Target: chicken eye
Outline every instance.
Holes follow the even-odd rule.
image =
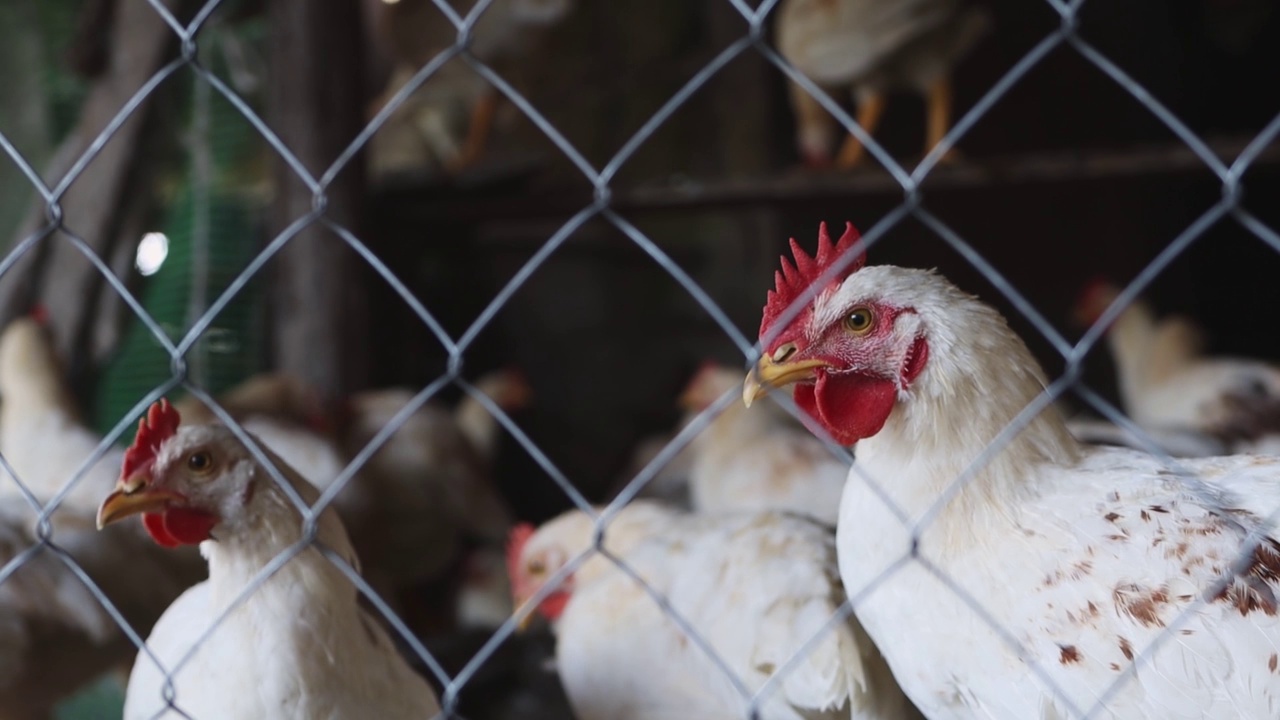
[[[866,307],[856,307],[844,318],[844,325],[848,330],[857,334],[863,334],[870,330],[874,322],[874,316],[870,308]]]
[[[209,472],[213,466],[213,462],[211,456],[208,452],[199,452],[191,455],[187,461],[187,465],[190,470],[198,474],[204,474]]]
[[[545,564],[540,560],[534,560],[529,562],[527,570],[528,569],[529,574],[534,575],[542,575],[546,570]]]

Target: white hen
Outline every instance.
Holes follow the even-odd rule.
[[[690,515],[645,499],[627,505],[609,522],[604,547],[621,558],[685,619],[721,658],[749,694],[760,691],[776,673],[785,673],[761,703],[759,716],[766,720],[832,718],[899,718],[916,716],[880,656],[854,619],[831,622],[846,598],[836,576],[834,537],[829,530],[803,517],[781,513]],[[693,641],[639,584],[602,555],[592,554],[540,603],[539,611],[555,621],[557,668],[578,720],[737,720],[746,717],[747,700],[697,642]],[[537,529],[525,525],[513,531],[510,562],[517,603],[524,604],[563,566],[592,547],[594,523],[586,514],[575,509]]]
[[[761,330],[766,352],[744,387],[744,399],[758,398],[764,387],[796,383],[795,400],[844,443],[856,445],[857,460],[843,498],[837,538],[842,579],[851,593],[871,589],[857,613],[911,699],[931,718],[1165,718],[1273,718],[1280,712],[1280,604],[1280,539],[1268,518],[1280,507],[1280,459],[1240,456],[1183,461],[1195,477],[1180,477],[1143,452],[1081,447],[1052,407],[1018,418],[1046,387],[1043,370],[998,312],[931,271],[886,266],[864,267],[858,257],[786,327],[774,327],[781,311],[855,244],[852,226],[835,248],[823,227],[816,260],[796,248],[796,268],[786,262],[764,311]],[[968,470],[1015,418],[1021,429],[966,478]],[[1262,544],[1253,549],[1249,534],[1258,532]],[[927,560],[948,582],[911,556]]]
[[[849,464],[835,455],[816,437],[773,402],[755,412],[735,403],[727,406],[689,445],[693,457],[689,483],[693,509],[702,512],[779,510],[801,513],[831,525],[835,524]],[[702,411],[741,383],[741,370],[710,364],[703,367],[690,382],[681,399],[687,410]]]
[[[323,546],[358,570],[357,559],[337,514],[328,507],[317,520],[315,540],[267,578],[258,577],[270,563],[305,538],[302,517],[285,494],[224,425],[183,426],[174,409],[158,402],[147,415],[126,458],[116,490],[103,501],[98,516],[99,527],[137,513],[157,543],[167,546],[199,544],[209,563],[209,579],[182,595],[157,623],[146,643],[161,665],[170,671],[195,647],[186,664],[174,671],[175,704],[193,718],[257,718],[280,717],[332,720],[361,717],[430,719],[440,709],[431,688],[405,662],[382,627],[358,606],[356,587],[316,546]],[[140,652],[129,681],[124,719],[178,717],[163,699],[164,676],[146,652]],[[314,503],[319,493],[268,450],[269,458],[306,502]],[[197,641],[220,618],[222,622],[197,645]],[[253,588],[243,603],[235,604],[246,588]]]
[[[882,116],[888,92],[898,89],[914,90],[928,99],[926,154],[941,140],[949,128],[952,107],[951,68],[989,28],[989,14],[980,6],[969,6],[962,0],[782,0],[777,11],[777,43],[780,53],[811,81],[832,91],[852,86],[858,107],[857,123],[868,133],[873,133]],[[807,92],[792,82],[790,87],[800,153],[808,164],[820,167],[828,162],[835,129],[834,118]],[[848,136],[835,161],[841,168],[855,165],[865,157],[863,145],[855,136]]]
[[[1158,320],[1149,304],[1140,297],[1127,306],[1107,329],[1107,338],[1118,373],[1119,390],[1125,412],[1143,428],[1192,430],[1221,439],[1234,452],[1280,453],[1280,367],[1263,361],[1245,358],[1204,355],[1204,332],[1188,318],[1174,314]],[[1103,281],[1094,281],[1083,293],[1075,309],[1079,322],[1093,324],[1119,295],[1119,289]]]
[[[481,159],[492,131],[501,96],[497,90],[459,58],[438,68],[431,78],[403,101],[371,141],[368,153],[373,176],[439,168],[451,174],[465,169]],[[432,0],[398,0],[394,3],[371,0],[377,46],[386,53],[394,66],[386,90],[372,103],[371,112],[380,111],[420,69],[456,42],[458,31]],[[493,0],[471,29],[468,50],[475,58],[504,72],[515,62],[529,63],[529,52],[549,27],[558,23],[573,8],[573,0]],[[465,0],[454,4],[459,15],[466,16],[479,0]]]
[[[129,662],[136,649],[87,585],[50,549],[25,556],[24,563],[0,584],[0,719],[29,720],[52,717],[53,705],[96,677]],[[95,451],[102,439],[80,423],[75,406],[59,372],[59,364],[44,328],[30,317],[13,320],[0,338],[0,451],[39,503],[51,502]],[[123,452],[112,448],[87,469],[51,517],[52,542],[74,559],[135,629],[145,634],[173,599],[204,576],[204,564],[193,550],[166,552],[156,547],[137,526],[111,528],[100,534],[92,528],[98,500],[113,485]],[[8,476],[0,478],[0,568],[38,544],[35,513],[18,487]]]
[[[510,615],[509,594],[504,571],[502,543],[512,522],[510,509],[489,475],[499,437],[498,424],[481,403],[468,395],[452,411],[431,401],[409,415],[370,459],[364,469],[379,499],[374,516],[361,535],[360,551],[381,560],[370,580],[403,588],[438,579],[461,564],[463,573],[450,611],[461,624],[496,627]],[[348,400],[348,421],[343,431],[344,445],[352,456],[360,452],[417,394],[403,387],[359,392]],[[531,391],[520,372],[503,368],[478,378],[475,386],[508,413],[529,403]]]

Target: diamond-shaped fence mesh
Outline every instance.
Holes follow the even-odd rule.
[[[293,574],[283,595],[278,589],[284,569],[309,558],[325,558],[337,574],[315,592],[353,585],[371,616],[387,628],[397,647],[379,646],[420,670],[438,692],[442,717],[466,717],[464,697],[485,679],[486,667],[508,649],[521,622],[532,619],[535,607],[556,597],[562,583],[581,582],[590,568],[615,567],[619,577],[630,578],[650,600],[648,618],[625,616],[614,624],[600,623],[599,644],[608,644],[609,627],[625,646],[614,655],[559,657],[560,672],[582,672],[581,663],[588,662],[601,688],[610,672],[655,677],[650,694],[660,696],[674,690],[664,685],[659,670],[692,677],[721,706],[714,716],[781,717],[775,704],[796,701],[798,691],[793,685],[794,673],[813,671],[805,665],[826,651],[824,643],[869,611],[871,638],[881,643],[925,641],[927,648],[888,654],[899,683],[921,707],[943,716],[1025,717],[1028,707],[1047,717],[1149,717],[1153,707],[1195,715],[1230,706],[1223,698],[1232,693],[1259,692],[1248,688],[1263,681],[1236,666],[1267,664],[1267,654],[1243,656],[1255,649],[1243,637],[1236,648],[1229,634],[1253,631],[1244,627],[1260,614],[1275,615],[1275,540],[1266,532],[1280,507],[1270,507],[1265,498],[1222,499],[1242,471],[1224,466],[1203,480],[1194,469],[1202,467],[1174,457],[1149,432],[1084,383],[1086,357],[1102,342],[1109,326],[1196,242],[1210,231],[1230,222],[1280,252],[1280,236],[1244,204],[1245,176],[1280,134],[1280,114],[1224,159],[1216,148],[1090,40],[1085,3],[1045,0],[1045,7],[1056,19],[1051,30],[1031,44],[948,128],[940,140],[913,167],[900,161],[848,112],[840,96],[806,75],[779,52],[772,26],[786,2],[765,0],[753,7],[743,0],[724,0],[738,26],[724,46],[709,53],[603,162],[595,162],[551,120],[556,114],[539,105],[509,77],[507,70],[488,60],[494,41],[481,31],[486,20],[517,11],[518,0],[479,0],[461,5],[439,0],[422,6],[424,12],[437,12],[441,35],[430,55],[419,58],[413,72],[370,113],[363,128],[327,167],[311,170],[245,95],[258,81],[242,60],[248,50],[232,37],[215,33],[222,13],[243,9],[235,2],[222,9],[220,0],[186,8],[182,3],[145,0],[150,10],[163,20],[178,48],[117,108],[92,139],[85,138],[82,153],[50,163],[58,170],[44,175],[36,166],[46,162],[48,153],[23,147],[10,128],[0,127],[0,146],[37,196],[42,219],[19,238],[0,265],[0,273],[10,283],[50,246],[73,250],[93,267],[86,281],[96,288],[102,285],[128,308],[130,324],[154,340],[161,353],[140,381],[148,390],[140,399],[124,391],[110,395],[110,402],[127,405],[107,416],[105,437],[76,436],[83,460],[70,447],[39,450],[35,460],[27,461],[41,437],[6,425],[23,420],[19,411],[3,415],[1,463],[10,479],[4,493],[20,500],[22,507],[10,512],[7,505],[4,521],[14,523],[7,563],[0,569],[0,600],[13,603],[15,623],[42,612],[95,615],[96,619],[75,619],[94,641],[78,650],[67,640],[67,652],[98,653],[102,645],[124,643],[126,661],[138,650],[138,665],[149,665],[154,672],[155,707],[184,717],[205,717],[184,705],[183,671],[207,673],[210,665],[198,652],[275,589],[269,602],[279,603],[283,596],[299,609],[316,600]],[[987,445],[973,458],[964,458],[960,473],[923,504],[914,500],[906,507],[895,490],[896,477],[878,477],[855,462],[848,484],[863,487],[910,538],[900,551],[860,554],[843,535],[836,548],[847,583],[852,577],[870,579],[856,586],[833,583],[835,598],[820,620],[793,624],[782,656],[734,656],[746,654],[737,643],[726,643],[720,616],[743,625],[737,632],[747,634],[758,629],[745,625],[761,621],[754,604],[735,595],[720,598],[721,605],[714,612],[687,601],[688,589],[662,578],[662,560],[615,549],[615,534],[626,544],[625,510],[724,413],[741,401],[741,385],[719,394],[692,417],[603,504],[592,504],[601,494],[577,483],[538,442],[547,434],[522,426],[509,413],[505,402],[478,382],[467,381],[462,371],[485,333],[522,293],[531,279],[589,227],[612,228],[645,255],[687,294],[741,356],[744,373],[761,360],[762,347],[769,349],[793,320],[819,299],[819,291],[841,277],[858,252],[845,253],[792,302],[767,334],[757,343],[753,333],[744,333],[733,313],[686,268],[671,242],[646,229],[631,211],[644,198],[620,179],[650,142],[742,57],[763,58],[778,81],[797,86],[861,144],[883,171],[860,171],[864,182],[900,191],[900,200],[885,206],[878,222],[860,223],[861,238],[856,248],[892,249],[891,236],[901,225],[918,225],[961,257],[975,277],[986,280],[1012,312],[1009,320],[1039,336],[1026,339],[1061,357],[1061,370],[1032,401],[985,442]],[[996,109],[1023,83],[1037,82],[1033,76],[1053,55],[1072,53],[1108,81],[1109,92],[1124,92],[1181,144],[1173,153],[1184,170],[1189,165],[1221,185],[1221,198],[1194,213],[1193,218],[1117,294],[1078,341],[1073,342],[1049,320],[1058,310],[1039,307],[991,259],[980,237],[964,237],[930,205],[929,181],[964,183],[967,159],[949,168],[948,153],[982,123],[997,122]],[[1132,579],[1134,592],[1149,592],[1142,602],[1118,599],[1102,613],[1127,613],[1153,632],[1119,642],[1120,663],[1089,655],[1094,647],[1089,617],[1080,617],[1078,643],[1065,643],[1051,605],[1044,609],[1043,627],[1031,627],[1021,615],[1026,607],[993,606],[967,573],[991,571],[956,561],[946,544],[930,533],[946,517],[952,523],[966,491],[992,471],[1004,453],[1015,453],[1017,440],[1046,409],[1071,395],[1137,438],[1136,444],[1153,456],[1152,483],[1179,476],[1185,482],[1181,497],[1232,513],[1248,513],[1257,523],[1239,525],[1246,532],[1237,558],[1218,557],[1216,574],[1221,579],[1209,586],[1185,591],[1185,601],[1172,610],[1161,605],[1176,593],[1168,584],[1144,591],[1137,584],[1154,582],[1140,555],[1120,557],[1116,562],[1135,562],[1124,575]],[[493,417],[498,425],[558,487],[570,504],[589,518],[587,535],[555,567],[546,567],[544,580],[515,614],[477,644],[474,654],[450,668],[414,628],[403,596],[388,593],[381,577],[361,572],[379,559],[362,556],[356,563],[342,536],[326,529],[324,518],[361,487],[380,450],[452,388]],[[365,241],[356,227],[333,210],[332,187],[365,153],[396,113],[405,110],[434,80],[453,73],[480,88],[473,97],[496,93],[500,101],[514,107],[589,186],[589,197],[579,207],[566,208],[566,219],[521,261],[497,294],[477,309],[473,319],[458,333],[440,318],[441,308],[421,296],[405,277],[409,270]],[[254,287],[253,292],[271,292],[254,283],[292,242],[317,228],[333,236],[360,259],[363,269],[382,285],[444,349],[444,371],[414,392],[407,392],[356,447],[348,447],[328,486],[297,487],[266,451],[273,443],[218,396],[230,381],[210,369],[236,336],[250,349],[258,342],[247,339],[258,330],[237,313],[223,313]],[[204,403],[211,422],[223,422],[297,512],[299,530],[282,543],[282,550],[252,568],[243,587],[218,587],[217,601],[210,603],[177,650],[151,647],[131,605],[136,598],[85,567],[86,563],[110,561],[112,552],[100,550],[123,535],[79,536],[74,513],[81,512],[80,495],[94,502],[105,497],[110,488],[89,486],[102,473],[115,477],[120,463],[120,451],[137,419],[155,400],[187,393]],[[86,180],[86,170],[96,163],[143,105],[169,83],[191,81],[201,90],[189,100],[206,122],[192,124],[187,145],[199,144],[198,134],[216,131],[207,119],[241,127],[239,137],[225,140],[231,147],[262,142],[264,155],[284,164],[290,182],[300,182],[311,196],[311,210],[286,219],[277,233],[250,260],[232,273],[223,269],[217,285],[200,279],[200,306],[170,314],[187,316],[187,322],[158,321],[155,308],[147,308],[127,267],[122,270],[114,251],[78,234],[77,219],[63,208],[72,189]],[[231,673],[226,679],[206,678],[213,692],[191,691],[202,707],[224,707],[230,718],[236,712],[233,695],[252,695],[245,682],[284,682],[282,679],[311,672],[310,664],[342,669],[321,682],[342,684],[345,677],[376,671],[381,677],[398,677],[352,647],[326,646],[324,639],[300,641],[296,647],[246,648],[239,658],[220,657],[218,663],[273,669],[273,674],[252,678]],[[193,151],[191,172],[221,190],[221,196],[187,192],[180,203],[187,214],[172,222],[192,225],[190,256],[207,257],[218,249],[216,234],[199,225],[211,206],[266,180],[224,170],[211,158]],[[913,593],[951,594],[945,599],[905,610],[923,614],[939,606],[969,617],[920,618],[917,629],[893,628],[882,604],[869,604],[880,593],[905,602]],[[0,662],[12,662],[11,675],[24,678],[56,669],[38,662],[75,665],[75,657],[49,658],[24,649],[26,642],[62,642],[30,632],[14,633],[12,650],[0,648]],[[1158,654],[1171,643],[1189,646],[1189,652],[1218,653],[1223,666],[1201,672],[1157,663]],[[782,393],[769,396],[804,425],[820,435],[835,460],[847,465],[852,457]],[[1038,602],[1032,588],[1061,581],[1042,577],[1043,570],[1014,564],[1003,569],[1005,585],[1026,584],[1029,603]],[[1075,537],[1054,535],[1061,527],[1041,534],[1046,542],[1078,543],[1081,558],[1094,556],[1090,542],[1106,530],[1080,527]],[[1241,599],[1239,614],[1201,614],[1216,599],[1227,593],[1257,593],[1253,608]],[[645,647],[638,641],[648,632],[682,635],[678,655],[654,657],[661,643]],[[1223,630],[1222,647],[1209,648],[1187,638],[1213,621],[1241,626]],[[803,184],[784,191],[802,194],[806,189],[837,200],[845,190],[857,191],[837,174],[827,177],[828,189]],[[714,596],[719,582],[726,591],[736,591],[736,575],[707,567],[706,594]],[[789,582],[767,575],[777,569],[761,560],[759,593],[785,593]],[[569,13],[585,10],[575,3],[529,2],[525,13]],[[278,621],[281,632],[321,637],[317,630],[295,627],[278,604],[265,616]],[[360,632],[327,636],[378,646],[377,638],[368,621]],[[683,716],[679,707],[667,707],[668,717],[703,717],[713,711],[705,706],[690,706]],[[1106,175],[1106,164],[1075,164],[1081,178]],[[732,186],[720,200],[729,205],[751,203],[750,192],[734,197]],[[680,341],[659,332],[633,342],[667,344]],[[418,116],[418,129],[430,137],[435,121],[428,114]],[[300,702],[297,717],[332,716]],[[644,72],[629,75],[626,85],[644,93]],[[1050,172],[1033,164],[1007,171],[1018,182],[1018,173]],[[735,107],[734,116],[771,112],[771,108]],[[763,297],[769,277],[749,286],[752,296]],[[553,346],[549,353],[592,352],[590,348]],[[1249,574],[1252,586],[1232,589],[1237,574]],[[113,382],[131,381],[132,375],[108,372],[101,377]],[[203,53],[216,42],[222,54],[216,64]],[[1240,700],[1237,709],[1249,717],[1255,700]],[[95,5],[137,6],[144,0],[119,0]],[[1067,591],[1060,601],[1080,603],[1092,589],[1072,598]],[[826,575],[835,575],[834,553],[826,556]],[[86,611],[67,598],[77,596],[95,608]],[[377,485],[369,502],[397,503],[401,500],[377,497]],[[646,625],[654,617],[666,618],[664,629]],[[973,418],[942,418],[937,422],[965,424]],[[863,561],[869,565],[851,576],[847,567]],[[241,217],[234,226],[248,232],[252,222]],[[696,205],[697,191],[676,202]],[[16,707],[22,690],[5,691]],[[1223,532],[1206,520],[1204,535]],[[1110,501],[1106,494],[1079,502],[1102,503]],[[680,538],[700,537],[683,525]],[[1270,673],[1276,674],[1276,653],[1270,652]],[[1132,688],[1155,700],[1135,700]],[[995,523],[987,516],[970,518],[975,523]],[[810,233],[818,218],[796,231]],[[167,582],[184,585],[195,578],[170,579]],[[122,564],[131,551],[123,547],[118,551]],[[1034,229],[1026,229],[1029,244],[1035,244]],[[516,44],[520,29],[503,41]],[[8,361],[0,356],[0,374],[6,371]],[[860,96],[859,117],[869,100]],[[379,693],[395,695],[394,683]],[[626,646],[634,646],[635,657],[628,658]],[[350,528],[353,537],[369,528]],[[1142,226],[1141,219],[1119,232]],[[212,102],[223,110],[208,114]],[[95,291],[85,287],[84,303]],[[433,716],[425,706],[417,716]],[[5,396],[6,405],[23,402]],[[39,572],[47,586],[32,579]],[[965,667],[946,667],[963,659]],[[619,692],[627,692],[626,683],[619,683]],[[995,33],[1012,32],[998,25]],[[112,664],[95,666],[99,673]],[[923,258],[919,265],[936,264]]]

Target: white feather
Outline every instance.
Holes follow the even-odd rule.
[[[762,719],[837,718],[903,718],[912,712],[879,655],[852,618],[831,622],[845,598],[836,575],[834,539],[828,529],[803,517],[773,512],[691,516],[648,501],[637,501],[623,509],[606,530],[605,547],[621,556],[717,653],[750,694],[759,691],[775,672],[786,670],[779,685],[761,701]],[[558,669],[579,720],[650,720],[658,718],[743,718],[747,700],[714,662],[634,580],[602,556],[592,557],[574,573],[572,596],[556,626]],[[570,557],[591,547],[591,521],[578,510],[550,522],[529,540],[522,557]],[[800,661],[786,668],[791,658],[815,636],[817,640]]]

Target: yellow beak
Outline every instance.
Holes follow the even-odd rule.
[[[172,502],[186,500],[181,494],[167,490],[147,487],[145,476],[132,476],[118,483],[117,488],[105,498],[98,509],[97,520],[97,527],[100,531],[107,525],[123,518],[142,513],[162,510]]]
[[[532,623],[536,614],[536,608],[529,605],[527,598],[517,598],[515,604],[515,609],[514,613],[516,617],[515,633],[524,633]],[[523,616],[520,614],[527,609]]]
[[[748,373],[744,382],[743,401],[748,408],[755,401],[767,394],[770,390],[798,382],[813,379],[817,368],[830,366],[829,362],[819,359],[775,363],[770,356],[762,356],[756,366]]]

